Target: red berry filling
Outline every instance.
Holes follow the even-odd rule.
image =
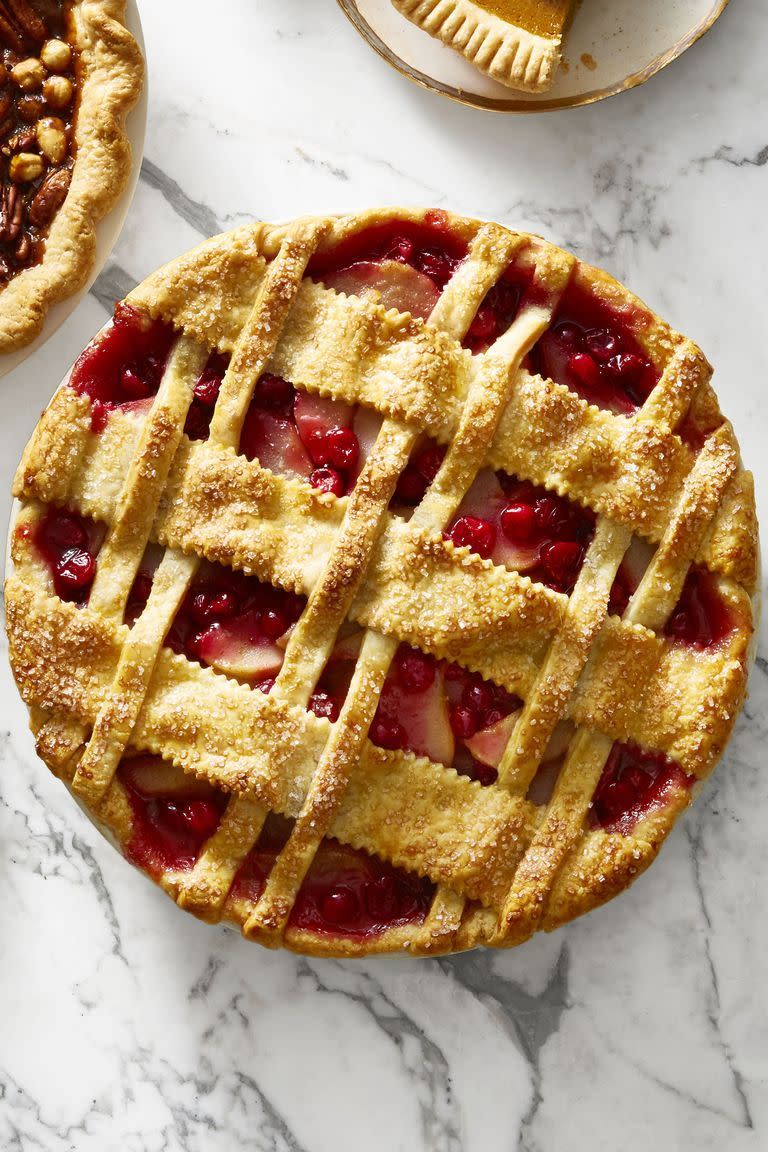
[[[408,463],[398,479],[397,487],[390,506],[394,509],[403,510],[417,506],[421,501],[427,489],[437,474],[444,458],[446,449],[425,437],[422,442],[415,448]]]
[[[179,654],[264,691],[269,691],[282,664],[287,636],[304,608],[305,598],[259,582],[256,578],[213,564],[204,564],[190,587],[165,639],[165,644]],[[133,623],[145,606],[152,588],[152,569],[144,564],[133,583],[126,609],[126,622]]]
[[[190,440],[206,440],[209,434],[211,421],[223,378],[229,363],[229,356],[213,352],[194,387],[193,396],[187,415],[184,431]]]
[[[519,699],[498,685],[485,681],[477,674],[403,644],[396,651],[369,733],[369,738],[376,745],[388,750],[409,750],[487,784],[492,783],[521,705]],[[362,632],[353,630],[339,640],[310,701],[309,709],[332,720],[337,718],[346,697],[360,648]]]
[[[475,354],[486,351],[511,326],[519,312],[522,301],[531,286],[533,275],[533,267],[522,268],[512,265],[495,285],[488,291],[479,308],[464,340],[464,347],[468,348]]]
[[[478,475],[444,536],[457,547],[466,546],[483,557],[528,575],[531,579],[568,594],[575,584],[588,546],[594,532],[594,514],[565,498],[500,472],[483,471]]]
[[[76,392],[89,396],[92,403],[91,422],[94,431],[102,431],[112,410],[144,404],[158,392],[174,337],[173,328],[159,320],[153,321],[130,305],[120,303],[116,306],[112,326],[97,337],[80,356],[73,369],[69,383]]]
[[[133,830],[126,849],[128,859],[155,875],[167,870],[174,871],[188,870],[194,866],[204,845],[216,831],[227,801],[226,794],[207,783],[185,775],[180,769],[156,756],[142,755],[123,760],[118,770],[118,777],[126,789],[133,816]]]
[[[712,576],[703,568],[693,565],[686,579],[679,601],[665,628],[665,634],[673,640],[701,651],[708,649],[720,643],[732,633],[736,625],[731,611],[719,592]],[[619,569],[611,593],[609,613],[622,616],[639,584],[641,575],[626,557]]]
[[[329,251],[317,253],[309,264],[307,275],[341,291],[355,291],[346,287],[340,275],[354,270],[362,288],[371,275],[370,266],[395,264],[413,270],[430,281],[438,295],[468,252],[466,243],[451,230],[447,215],[440,210],[426,213],[423,223],[395,220],[369,228],[350,237]],[[396,285],[407,294],[411,278],[398,277],[394,270],[387,268],[395,277]],[[394,300],[387,300],[388,306],[398,307]],[[400,307],[401,311],[414,311],[409,307]],[[430,295],[429,289],[425,288],[425,297]],[[372,285],[381,290],[379,282]]]
[[[258,382],[241,432],[240,451],[249,459],[257,459],[261,465],[279,474],[292,476],[306,481],[319,491],[343,497],[352,489],[378,433],[382,419],[370,410],[349,405],[344,402],[299,391],[282,378],[265,373]]]
[[[340,844],[337,840],[327,839],[322,841],[300,889],[289,919],[289,927],[318,933],[353,938],[372,938],[393,927],[422,922],[427,915],[434,895],[434,886],[430,881],[406,872],[362,851]],[[287,842],[292,827],[291,822],[273,814],[268,818],[258,842],[238,872],[233,887],[233,895],[253,901],[260,897],[277,856]]]
[[[723,417],[713,414],[706,418],[695,415],[690,411],[676,430],[678,435],[687,446],[694,452],[698,453],[708,438],[723,422]]]
[[[456,519],[447,536],[456,547],[467,547],[476,552],[482,557],[488,559],[492,554],[496,543],[497,529],[489,520],[472,516],[461,516]]]
[[[735,622],[727,605],[718,591],[713,577],[703,568],[692,567],[684,584],[680,599],[666,626],[665,633],[671,638],[699,650],[705,650],[723,641],[735,628]]]
[[[631,415],[642,406],[658,382],[660,374],[630,329],[627,315],[611,309],[581,289],[573,286],[567,289],[549,330],[543,335],[526,360],[528,369],[567,387],[590,403],[618,414]],[[644,315],[638,312],[633,320]]]
[[[33,537],[36,547],[50,568],[56,593],[61,599],[81,604],[86,602],[96,573],[97,563],[96,558],[103,536],[103,527],[74,512],[54,508],[50,508],[36,526]]]
[[[655,808],[662,808],[676,792],[688,790],[694,782],[678,765],[660,753],[647,752],[634,745],[615,743],[610,753],[592,801],[592,823],[610,832],[629,833],[637,822]]]
[[[609,614],[622,617],[637,586],[626,564],[623,561],[619,568],[611,590],[608,608]]]

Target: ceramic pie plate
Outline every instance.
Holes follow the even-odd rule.
[[[78,292],[54,305],[49,311],[40,335],[32,343],[5,356],[0,356],[0,379],[8,374],[43,345],[70,316],[87,293],[104,267],[119,237],[132,201],[140,172],[144,148],[148,107],[148,80],[146,74],[142,94],[126,120],[126,132],[132,149],[132,166],[127,185],[114,207],[96,226],[96,255],[94,265],[85,284]],[[136,40],[146,60],[143,32],[136,0],[128,0],[125,24]]]
[[[727,6],[728,0],[619,0],[584,0],[577,12],[565,44],[564,62],[547,94],[519,93],[483,75],[466,59],[405,19],[388,0],[337,0],[341,8],[369,45],[393,67],[420,86],[468,105],[496,111],[526,113],[558,109],[592,103],[640,85],[676,59],[711,28]]]

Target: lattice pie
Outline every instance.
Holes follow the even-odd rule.
[[[512,88],[534,92],[549,90],[560,62],[562,41],[578,0],[392,0],[394,7],[415,24],[462,55],[488,76]]]
[[[213,239],[156,273],[117,307],[113,323],[86,349],[41,419],[19,467],[14,490],[22,505],[12,532],[13,569],[6,586],[11,661],[43,759],[136,863],[185,908],[208,921],[231,920],[260,942],[312,953],[356,955],[402,948],[420,954],[518,942],[584,912],[621,891],[651,862],[676,819],[721,755],[745,694],[756,584],[757,533],[751,476],[742,469],[733,430],[720,414],[705,357],[615,281],[538,238],[441,212],[389,211],[246,227]]]

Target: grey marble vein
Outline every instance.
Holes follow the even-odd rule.
[[[205,204],[194,200],[185,193],[180,184],[155,163],[145,156],[142,163],[140,180],[146,185],[159,192],[176,214],[203,236],[208,237],[216,234],[221,231],[222,227],[213,211]]]
[[[110,262],[91,287],[90,292],[111,316],[116,302],[121,300],[131,292],[136,286],[137,281],[128,273],[114,262]]]
[[[350,174],[343,168],[333,164],[327,160],[314,157],[301,147],[296,147],[296,154],[304,163],[314,168],[324,170],[337,179],[344,182],[350,182]]]
[[[695,886],[704,926],[704,944],[706,961],[710,979],[710,992],[708,996],[707,1017],[713,1032],[716,1042],[731,1076],[737,1101],[737,1111],[736,1122],[747,1129],[754,1129],[754,1123],[744,1078],[735,1061],[733,1052],[721,1029],[721,1003],[718,970],[711,950],[712,923],[708,912],[707,895],[701,876],[700,857],[702,846],[702,829],[703,817],[693,817],[685,825],[692,855]],[[707,1106],[702,1100],[701,1106]]]
[[[385,992],[383,984],[373,975],[371,970],[356,972],[347,988],[332,984],[321,976],[321,965],[299,960],[297,967],[298,979],[310,982],[317,992],[327,995],[338,996],[360,1007],[394,1044],[410,1079],[411,1089],[417,1090],[422,1129],[421,1133],[424,1152],[462,1152],[460,1121],[452,1089],[449,1063],[442,1049],[408,1013]]]
[[[719,161],[738,168],[749,167],[763,168],[768,164],[768,145],[763,146],[753,155],[738,154],[731,145],[722,145],[713,155],[701,158],[697,162],[700,166]]]
[[[497,974],[498,958],[489,952],[480,950],[443,959],[439,962],[444,971],[485,1004],[491,1006],[501,1025],[519,1046],[531,1070],[531,1098],[529,1107],[520,1119],[519,1152],[527,1152],[530,1129],[542,1100],[542,1085],[540,1059],[543,1047],[558,1030],[562,1016],[568,1006],[568,977],[569,953],[565,944],[561,949],[544,990],[536,997],[518,984]]]

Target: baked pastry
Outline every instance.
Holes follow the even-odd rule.
[[[127,183],[131,164],[130,146],[124,131],[125,116],[140,95],[144,66],[137,44],[123,25],[126,0],[0,0],[0,273],[0,354],[28,344],[38,335],[50,306],[80,289],[95,261],[95,224],[109,211]]]
[[[704,356],[610,277],[535,237],[450,214],[399,210],[244,227],[209,241],[150,277],[117,307],[113,323],[86,350],[40,420],[16,475],[18,500],[6,597],[11,662],[43,757],[124,851],[184,907],[205,919],[235,921],[250,938],[311,953],[354,955],[398,949],[421,954],[516,942],[586,911],[622,890],[645,868],[723,750],[745,693],[756,584],[757,533],[751,476],[742,469],[732,427],[721,417]]]
[[[550,88],[561,59],[562,40],[576,7],[576,0],[392,0],[394,7],[415,24],[464,56],[489,77],[512,88],[532,92],[544,92]]]

